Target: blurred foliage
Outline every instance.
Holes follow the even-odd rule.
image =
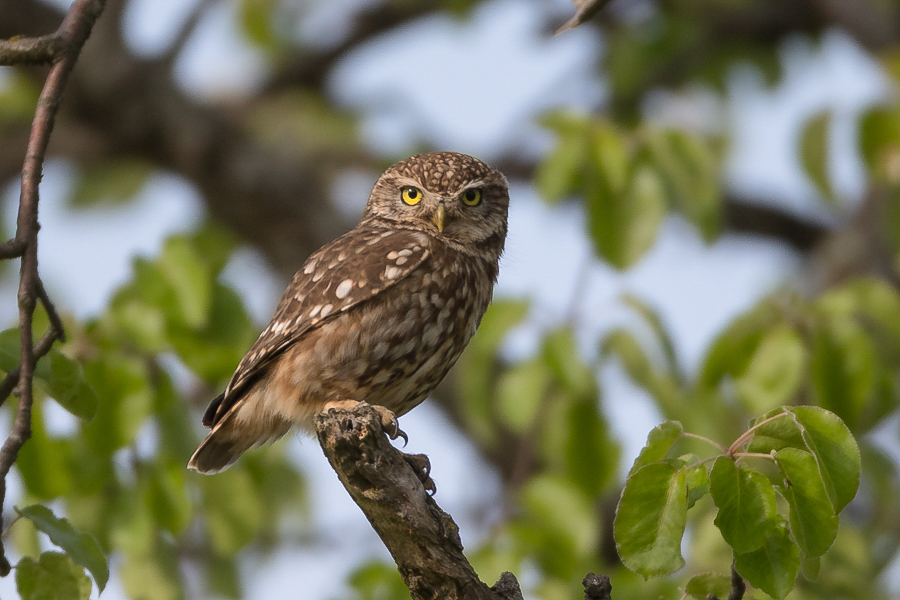
[[[201,438],[195,409],[223,384],[257,333],[238,295],[218,279],[235,245],[228,234],[209,225],[192,234],[168,238],[157,259],[135,258],[133,278],[118,289],[105,313],[84,323],[68,322],[69,340],[39,363],[32,437],[17,460],[28,501],[55,502],[69,517],[62,521],[40,505],[21,511],[80,567],[86,567],[101,591],[106,582],[104,553],[115,553],[120,565],[118,575],[127,594],[151,600],[171,600],[186,597],[184,574],[178,563],[187,559],[205,575],[209,592],[233,598],[243,595],[235,560],[239,551],[251,544],[264,549],[280,542],[283,516],[303,517],[306,493],[301,473],[283,455],[279,444],[260,450],[224,474],[211,478],[187,472],[184,465]],[[32,579],[46,572],[74,573],[70,559],[54,553],[32,554],[36,549],[26,536],[17,546],[23,556],[16,578],[23,597],[72,598],[62,587],[55,596],[28,596]],[[55,401],[80,418],[71,433],[49,434],[43,422],[48,401]],[[13,330],[0,335],[0,367],[8,370],[16,361]],[[193,381],[186,387],[175,383],[189,369]],[[71,574],[73,584],[83,590],[81,579]]]
[[[571,322],[545,324],[534,352],[513,362],[504,350],[507,335],[535,313],[527,300],[495,300],[458,367],[456,413],[463,434],[505,475],[503,514],[468,556],[484,581],[493,582],[504,569],[519,574],[528,597],[555,600],[582,597],[581,579],[588,570],[611,575],[615,598],[727,597],[731,562],[752,585],[745,598],[889,598],[889,571],[900,553],[900,476],[896,459],[876,438],[877,431],[896,439],[900,370],[900,98],[896,93],[859,114],[855,136],[886,248],[889,274],[857,273],[819,291],[788,283],[739,315],[715,336],[698,365],[687,365],[662,317],[637,295],[620,299],[636,318],[591,340]],[[108,558],[126,595],[147,600],[174,600],[200,594],[225,598],[255,597],[242,581],[240,562],[247,552],[288,544],[286,521],[305,519],[306,484],[279,444],[250,452],[227,472],[206,478],[184,470],[200,436],[199,411],[228,378],[257,333],[239,295],[219,278],[237,245],[228,232],[206,223],[193,232],[170,237],[155,257],[139,257],[102,314],[82,322],[67,318],[68,339],[38,364],[32,436],[16,463],[24,488],[22,517],[7,534],[21,555],[15,576],[22,599],[87,598],[106,584]],[[718,241],[728,222],[722,169],[727,159],[728,123],[702,130],[652,123],[644,111],[653,93],[705,90],[722,99],[734,70],[750,68],[771,86],[782,78],[784,40],[800,35],[815,40],[828,24],[810,6],[784,0],[699,0],[616,3],[585,26],[603,29],[603,53],[597,62],[609,95],[603,111],[588,115],[557,109],[541,118],[555,145],[538,161],[533,183],[547,203],[580,202],[596,260],[623,272],[634,267],[655,244],[662,223],[674,213],[689,222],[704,243]],[[363,152],[358,118],[341,110],[322,88],[286,86],[263,91],[248,104],[243,125],[255,144],[298,147],[296,153],[357,159]],[[812,113],[796,135],[796,161],[838,228],[848,226],[853,207],[835,183],[836,110]],[[238,0],[238,30],[277,68],[309,52],[299,39],[306,6],[277,0]],[[610,363],[621,368],[662,420],[637,457],[624,456],[607,411],[598,371]],[[121,156],[81,166],[69,202],[79,207],[126,202],[138,193],[155,166],[141,157]],[[353,568],[345,596],[359,600],[390,600],[410,597],[393,565],[376,560]],[[0,135],[29,124],[38,92],[31,80],[14,70],[0,88]],[[7,372],[18,364],[18,331],[0,332],[0,370]],[[429,6],[463,20],[479,2],[447,0]],[[900,51],[890,48],[877,55],[886,77],[900,80]],[[71,428],[48,427],[50,402],[76,417]],[[391,0],[386,20],[425,12],[407,0]]]

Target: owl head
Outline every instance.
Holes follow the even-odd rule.
[[[500,254],[506,237],[509,197],[506,179],[500,172],[474,157],[454,152],[435,152],[413,156],[391,166],[378,178],[363,215],[363,221],[370,220],[379,221],[390,226],[421,231],[440,239],[459,250],[466,253],[485,252]]]

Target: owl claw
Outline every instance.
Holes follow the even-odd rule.
[[[426,455],[422,454],[407,454],[401,452],[401,455],[414,472],[426,491],[433,496],[436,492],[436,486],[430,475],[431,468],[430,461]]]
[[[398,438],[402,438],[404,442],[404,447],[408,444],[408,436],[399,426],[399,421],[392,411],[382,406],[376,405],[372,405],[380,417],[383,430],[392,441]]]

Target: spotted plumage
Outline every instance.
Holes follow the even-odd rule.
[[[392,166],[377,180],[358,226],[311,255],[292,279],[270,322],[238,366],[225,391],[209,405],[202,422],[212,429],[192,457],[188,467],[209,474],[228,467],[251,446],[283,435],[293,427],[312,432],[317,412],[363,400],[400,416],[422,402],[450,370],[475,331],[490,301],[507,230],[508,189],[503,175],[479,160],[459,153],[441,152],[413,156]]]

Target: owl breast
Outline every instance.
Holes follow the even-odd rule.
[[[262,384],[270,411],[305,428],[313,429],[312,417],[327,401],[351,399],[385,406],[400,417],[425,399],[452,367],[473,335],[491,299],[493,283],[497,273],[497,261],[467,257],[442,244],[435,243],[428,260],[408,275],[401,285],[394,286],[306,334],[302,342],[288,349],[286,359]]]

